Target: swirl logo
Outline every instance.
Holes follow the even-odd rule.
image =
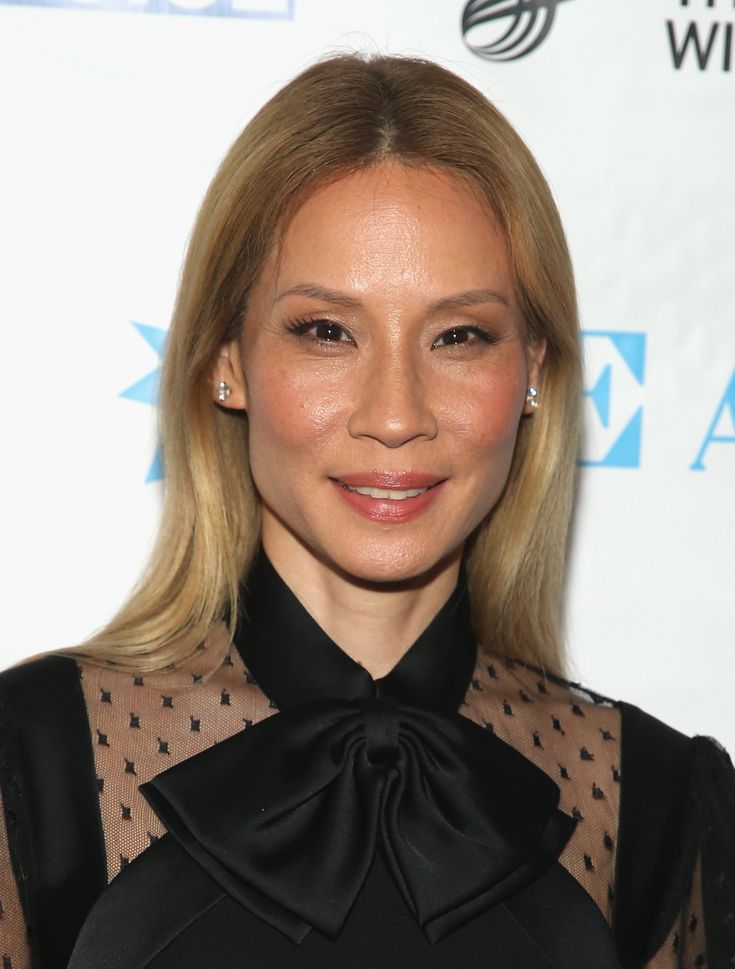
[[[547,38],[553,24],[558,4],[566,0],[469,0],[464,9],[462,17],[462,32],[465,43],[472,52],[485,59],[496,61],[512,61],[531,53]]]

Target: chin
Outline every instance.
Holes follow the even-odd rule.
[[[438,529],[395,526],[371,527],[372,534],[366,534],[366,529],[338,528],[333,521],[302,519],[296,526],[277,514],[271,506],[263,504],[263,532],[272,557],[284,567],[289,563],[296,569],[301,562],[307,569],[309,559],[348,581],[367,586],[412,583],[418,586],[425,584],[461,557],[465,540],[459,535],[438,534]]]
[[[329,557],[334,564],[345,576],[366,584],[393,584],[428,581],[438,572],[447,567],[448,561],[461,558],[462,545],[451,550],[408,547],[396,547],[394,543],[388,543],[378,540],[373,542],[363,543],[359,550],[351,549],[341,554],[335,550]]]

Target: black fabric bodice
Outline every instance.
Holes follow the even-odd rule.
[[[225,626],[214,628],[199,661],[144,678],[53,654],[0,674],[0,780],[9,853],[27,927],[27,947],[19,919],[0,918],[0,946],[41,969],[152,969],[294,967],[448,967],[452,966],[665,969],[704,965],[724,969],[735,955],[735,843],[731,834],[735,808],[732,766],[725,752],[707,737],[690,740],[629,704],[611,702],[514,661],[475,653],[463,576],[448,602],[388,676],[376,682],[327,638],[263,557],[243,592],[243,623],[221,666],[208,662],[207,648],[226,637]],[[595,782],[612,746],[614,784],[623,780],[613,814],[573,808],[586,786],[563,767],[575,744],[594,800],[606,794]],[[605,919],[599,878],[584,875],[614,843],[605,826],[618,835]],[[196,748],[184,738],[198,736],[202,716],[220,733]],[[578,825],[557,808],[557,757],[568,811]],[[206,695],[219,705],[188,716],[189,704]],[[136,806],[123,794],[117,771],[134,781]],[[499,715],[521,729],[495,735]],[[172,738],[176,766],[162,773]],[[156,760],[142,760],[158,731]],[[154,843],[128,852],[134,836]],[[520,708],[507,701],[514,683]],[[137,769],[152,781],[138,788]],[[105,855],[114,880],[106,886]],[[533,738],[533,762],[523,735]]]
[[[272,967],[444,967],[471,964],[507,969],[555,966],[562,969],[619,967],[612,935],[597,906],[557,860],[576,823],[558,810],[559,789],[548,776],[514,749],[459,713],[475,664],[475,650],[464,573],[444,607],[389,674],[376,681],[327,637],[261,553],[243,590],[242,617],[235,641],[248,669],[279,712],[162,774],[141,788],[170,833],[127,867],[102,895],[83,928],[69,969],[95,964],[114,930],[120,969],[219,966],[229,969]]]
[[[48,655],[0,674],[0,776],[6,845],[0,844],[0,951],[10,964],[48,969],[254,969],[292,967],[375,969],[451,967],[680,969],[688,965],[724,969],[735,959],[735,777],[727,754],[710,737],[689,739],[630,704],[612,702],[522,663],[481,652],[476,658],[463,575],[449,600],[388,676],[376,681],[331,642],[262,556],[243,590],[243,619],[234,645],[218,623],[190,661],[146,677],[62,655]],[[598,868],[605,852],[615,868]],[[566,816],[558,807],[560,776]]]

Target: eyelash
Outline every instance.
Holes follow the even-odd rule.
[[[489,345],[493,345],[499,342],[498,337],[494,334],[478,326],[459,326],[452,327],[439,335],[438,340],[450,334],[463,333],[472,335],[478,338],[483,342]],[[446,346],[463,346],[467,341],[461,341],[457,343],[446,344]],[[436,348],[433,345],[432,349]]]
[[[319,326],[330,326],[346,334],[346,331],[343,326],[328,318],[318,316],[316,317],[304,317],[295,319],[287,323],[287,328],[289,332],[299,337],[305,336],[310,330]],[[321,339],[315,336],[314,341],[322,345],[327,344],[333,344],[341,342],[348,342],[343,340],[327,340]]]
[[[349,337],[348,333],[342,325],[324,317],[317,316],[308,318],[298,318],[288,322],[287,327],[288,331],[299,337],[304,337],[313,329],[319,326],[328,326],[340,331]],[[432,345],[432,349],[437,349],[436,344],[438,340],[449,335],[462,333],[477,337],[483,343],[493,345],[499,343],[498,336],[478,326],[462,326],[450,327],[439,335]],[[350,340],[329,340],[321,338],[315,336],[313,341],[321,345],[332,345],[340,343],[353,342]],[[446,345],[452,347],[458,347],[470,342],[469,340],[464,340]]]

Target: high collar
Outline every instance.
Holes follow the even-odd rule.
[[[471,678],[476,658],[476,643],[471,624],[466,575],[462,566],[455,590],[425,630],[386,676],[376,679],[339,647],[322,629],[280,576],[261,549],[241,590],[240,617],[235,637],[235,644],[245,664],[264,693],[280,709],[319,699],[361,699],[384,698],[425,706],[444,713],[456,712],[463,700]]]

